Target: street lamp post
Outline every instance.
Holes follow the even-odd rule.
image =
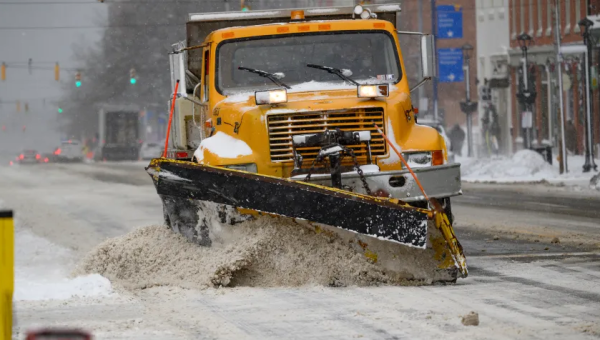
[[[473,46],[467,43],[462,47],[463,55],[464,62],[463,69],[465,73],[464,79],[466,87],[466,100],[460,103],[461,109],[466,115],[467,127],[468,157],[473,157],[472,126],[472,113],[476,111],[478,106],[478,102],[472,102],[470,92],[470,63],[471,54],[473,50]]]
[[[586,74],[586,116],[585,133],[586,137],[585,160],[583,167],[583,172],[589,172],[592,168],[597,171],[597,166],[594,161],[594,158],[592,154],[593,143],[593,139],[591,125],[591,114],[592,110],[591,93],[591,81],[590,70],[592,51],[592,41],[589,29],[594,23],[586,17],[584,19],[580,20],[578,24],[581,29],[583,39],[586,46],[585,70]]]
[[[524,108],[521,119],[521,127],[525,130],[524,143],[525,148],[532,149],[532,136],[533,120],[532,105],[535,101],[537,92],[536,94],[535,88],[529,88],[528,50],[533,42],[532,37],[525,33],[523,33],[516,38],[523,53],[522,64],[523,84],[520,89],[519,93],[517,93],[517,98]]]

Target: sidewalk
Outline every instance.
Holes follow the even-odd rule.
[[[561,175],[559,172],[559,165],[555,158],[552,165],[548,164],[538,153],[530,150],[521,150],[511,157],[505,156],[501,156],[489,158],[480,158],[456,157],[456,161],[461,164],[461,169],[462,181],[474,183],[548,183],[555,186],[565,186],[591,189],[590,182],[592,177],[599,173],[594,171],[583,173],[582,167],[585,160],[583,156],[574,155],[567,158],[569,172]],[[600,160],[595,161],[600,167]],[[595,189],[600,190],[597,186]]]

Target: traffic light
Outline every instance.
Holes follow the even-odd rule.
[[[27,101],[24,105],[25,112],[28,112],[29,111],[29,107]]]
[[[75,75],[75,81],[76,79],[75,83],[76,87],[81,87],[82,84],[81,79],[81,74],[78,70]]]
[[[58,113],[62,113],[63,111],[63,109],[59,107],[57,110]]]
[[[54,74],[55,72],[55,80],[58,81],[59,81],[60,77],[60,69],[58,61],[55,65]]]
[[[134,68],[130,69],[130,82],[133,86],[134,83],[135,85],[137,81],[136,77],[136,73]]]
[[[248,0],[240,0],[241,10],[242,11],[249,11],[250,9],[250,7],[248,3],[245,2]]]
[[[5,81],[6,79],[6,65],[3,61],[0,67],[0,77],[2,81]]]
[[[17,100],[16,103],[16,111],[19,112],[21,111],[21,104],[19,100]]]

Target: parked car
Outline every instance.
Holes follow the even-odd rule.
[[[26,149],[21,152],[16,158],[16,162],[20,164],[36,164],[40,162],[41,156],[36,150],[28,149]]]
[[[455,163],[455,156],[453,151],[452,151],[450,139],[446,133],[442,122],[436,120],[419,118],[417,122],[420,125],[424,125],[432,127],[436,129],[442,136],[445,139],[446,147],[448,151],[448,163]]]
[[[155,143],[149,142],[151,143],[143,143],[140,150],[140,158],[143,160],[149,160],[151,159],[160,157],[162,153],[163,149],[159,143]]]
[[[83,152],[83,147],[78,141],[68,140],[69,141],[62,142],[60,146],[55,149],[54,154],[54,158],[56,162],[82,162],[84,157]]]

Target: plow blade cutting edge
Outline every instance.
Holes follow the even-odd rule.
[[[407,277],[420,279],[423,275],[432,281],[455,281],[458,276],[466,277],[466,266],[460,245],[455,238],[450,225],[432,211],[413,207],[397,200],[364,195],[319,185],[189,162],[161,158],[152,160],[147,169],[164,204],[166,219],[175,215],[180,222],[175,226],[170,222],[172,228],[185,236],[190,240],[203,245],[210,245],[207,232],[198,227],[198,218],[197,209],[192,213],[196,201],[206,201],[224,205],[293,218],[319,224],[350,242],[360,243],[365,252],[370,254],[376,251],[379,256],[378,263],[389,269],[408,273]],[[434,267],[435,276],[415,274],[405,262],[417,262],[414,257],[424,256],[428,258],[417,266]],[[370,249],[364,249],[367,242]]]

